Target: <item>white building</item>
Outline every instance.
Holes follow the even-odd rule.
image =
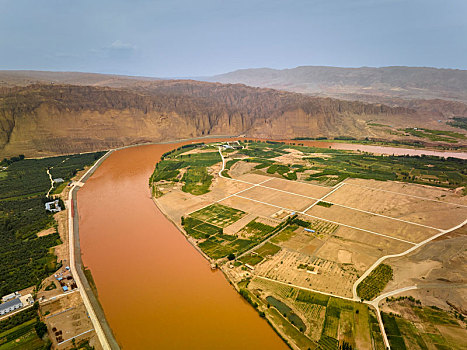
[[[0,315],[4,315],[21,308],[22,306],[23,308],[23,304],[19,298],[15,298],[15,299],[7,301],[7,302],[0,304]]]
[[[47,211],[54,212],[60,212],[62,209],[59,204],[59,200],[57,198],[57,200],[45,203],[45,208]]]
[[[27,294],[19,298],[21,302],[23,305],[24,306],[30,305],[34,304],[34,300],[31,294]]]
[[[22,295],[18,292],[14,292],[14,293],[9,294],[2,297],[2,302],[6,302],[7,301],[21,296]]]

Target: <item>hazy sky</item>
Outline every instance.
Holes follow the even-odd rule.
[[[301,65],[321,65],[350,67],[399,65],[444,67],[467,69],[467,0],[213,0],[0,0],[0,69],[26,69],[80,71],[167,77],[180,77],[210,75],[242,68],[258,67],[289,68]]]

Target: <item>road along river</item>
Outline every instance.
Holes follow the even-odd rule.
[[[148,181],[156,163],[163,153],[181,145],[173,144],[140,146],[117,151],[111,154],[78,192],[79,232],[83,264],[91,269],[98,291],[98,297],[118,343],[126,349],[289,349],[269,325],[229,284],[220,271],[211,271],[209,264],[185,239],[175,226],[160,212],[151,199],[148,187]]]

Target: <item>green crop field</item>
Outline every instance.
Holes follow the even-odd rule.
[[[231,254],[238,255],[248,250],[258,243],[262,236],[258,234],[248,239],[243,239],[236,236],[223,234],[223,228],[230,225],[243,217],[246,213],[242,211],[216,203],[192,213],[187,217],[182,219],[182,223],[187,233],[195,238],[205,240],[199,243],[199,247],[212,259],[218,259],[223,258]],[[257,263],[258,258],[247,256],[243,259],[252,263]]]
[[[276,173],[289,180],[296,180],[297,178],[297,171],[292,169],[289,166],[281,164],[273,164],[267,169],[267,173],[271,174],[275,174]]]
[[[403,350],[406,349],[405,343],[396,321],[395,317],[385,313],[382,313],[382,317],[384,325],[385,330],[388,337],[388,341],[393,349],[399,349]]]
[[[268,159],[274,158],[282,155],[288,153],[282,149],[286,146],[282,143],[260,142],[246,142],[241,145],[248,147],[239,151],[240,154],[244,154],[251,158]]]
[[[269,242],[266,242],[264,245],[255,250],[256,253],[264,257],[273,255],[280,251],[281,249],[280,247]]]
[[[328,336],[323,334],[318,342],[319,344],[319,350],[337,350],[338,348],[339,343],[337,339],[333,337]]]
[[[237,221],[247,213],[230,207],[216,203],[201,209],[190,214],[190,216],[197,219],[223,228]]]
[[[0,321],[0,350],[21,349],[33,350],[40,349],[45,349],[45,343],[36,335],[35,326],[38,322],[37,311],[37,307],[35,306],[25,310],[7,318],[7,319]]]
[[[185,217],[187,218],[182,218],[182,224],[187,234],[197,239],[207,238],[207,233],[197,230],[195,228],[202,224],[203,224],[203,222],[199,220],[195,219],[191,217]]]
[[[256,219],[248,223],[242,230],[242,232],[244,232],[250,236],[254,236],[256,240],[257,239],[260,239],[266,236],[272,232],[275,228],[269,225],[264,224],[256,221]]]
[[[188,167],[182,179],[184,183],[182,190],[186,192],[190,193],[194,195],[200,195],[209,192],[209,189],[212,182],[213,176],[208,174],[206,167]]]
[[[165,153],[160,161],[156,164],[155,169],[150,179],[150,184],[156,187],[157,193],[157,183],[161,181],[172,182],[183,182],[182,190],[195,195],[200,195],[208,192],[214,176],[208,174],[207,168],[221,161],[221,157],[217,151],[199,153],[185,154],[187,152],[206,145],[202,144],[196,144],[183,146],[170,152]],[[185,169],[184,175],[180,179],[180,170]]]
[[[393,277],[393,273],[392,269],[389,265],[383,264],[379,264],[357,287],[357,292],[358,296],[362,298],[367,300],[371,300],[380,294],[387,284]]]
[[[267,241],[264,245],[256,249],[251,253],[241,257],[239,260],[242,262],[253,266],[263,261],[265,257],[275,255],[279,250],[280,252],[281,248]]]
[[[297,234],[294,231],[299,227],[296,225],[291,225],[289,226],[288,226],[277,235],[270,240],[273,243],[280,243],[286,241],[290,239]]]
[[[237,256],[254,247],[269,237],[282,230],[287,230],[290,224],[295,217],[291,217],[274,228],[270,226],[259,223],[254,220],[245,226],[241,231],[249,229],[252,233],[247,239],[229,235],[224,235],[220,233],[213,235],[208,238],[206,234],[200,235],[196,229],[198,226],[191,219],[200,221],[202,220],[212,225],[217,225],[219,229],[229,225],[243,216],[244,212],[228,207],[217,203],[190,214],[190,219],[185,218],[182,223],[188,233],[197,238],[207,238],[204,242],[199,243],[199,247],[210,257],[214,259],[219,259],[231,254]],[[271,244],[265,244],[262,258],[277,251],[276,245]],[[253,259],[251,253],[246,259],[254,262],[259,259]]]
[[[252,253],[245,255],[238,259],[240,261],[245,264],[249,264],[249,265],[253,266],[259,263],[265,259],[261,256],[257,254],[250,254]]]

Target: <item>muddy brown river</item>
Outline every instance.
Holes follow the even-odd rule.
[[[79,231],[84,264],[91,269],[105,314],[119,344],[126,349],[289,349],[268,324],[242,298],[229,284],[220,271],[212,272],[208,263],[185,239],[175,226],[161,213],[151,200],[148,181],[156,163],[163,153],[184,143],[173,144],[142,146],[116,151],[101,165],[78,193]],[[442,152],[311,141],[296,141],[311,146],[367,151],[388,154],[431,154],[467,158],[467,153]]]
[[[79,231],[84,264],[91,269],[98,291],[98,297],[118,343],[125,349],[289,349],[267,323],[233,288],[219,271],[212,271],[208,262],[189,244],[178,230],[158,209],[151,200],[148,181],[155,164],[163,153],[181,144],[133,147],[115,152],[101,165],[78,193]]]

